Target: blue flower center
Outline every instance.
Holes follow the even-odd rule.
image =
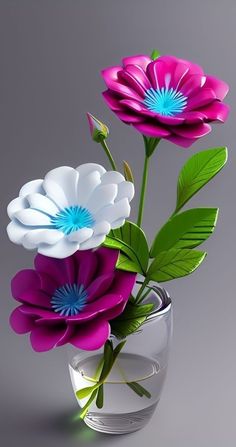
[[[89,210],[81,206],[70,206],[58,212],[55,216],[51,217],[51,223],[53,224],[53,228],[61,231],[67,235],[73,232],[83,228],[92,228],[95,222],[93,217]]]
[[[56,289],[51,300],[51,304],[54,311],[58,313],[62,316],[73,316],[78,314],[84,307],[86,303],[87,297],[87,293],[83,285],[79,285],[74,283],[75,284],[66,284],[63,286]]]
[[[153,112],[158,113],[165,116],[174,116],[182,112],[185,108],[187,104],[187,99],[182,93],[177,91],[172,88],[163,87],[160,89],[154,90],[156,89],[151,88],[146,91],[145,98],[143,102],[146,107]]]

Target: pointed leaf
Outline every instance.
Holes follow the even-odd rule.
[[[80,414],[80,418],[83,419],[84,419],[87,413],[90,406],[95,399],[97,394],[97,388],[92,394],[87,402],[82,409]]]
[[[127,163],[129,162],[123,161],[124,174],[126,181],[130,181],[130,182],[134,183],[134,178],[130,165]]]
[[[111,231],[105,240],[104,245],[111,248],[116,248],[120,250],[126,255],[125,257],[121,255],[119,259],[116,267],[125,270],[129,270],[134,272],[145,273],[148,265],[149,257],[149,250],[148,245],[145,234],[142,229],[132,222],[127,221],[121,228]]]
[[[103,407],[104,397],[104,389],[103,384],[101,385],[100,386],[98,390],[97,396],[96,403],[97,408],[101,409]]]
[[[159,253],[170,249],[185,248],[193,248],[204,242],[214,231],[218,214],[218,208],[197,208],[188,210],[180,214],[173,216],[161,229],[156,236],[151,249],[150,256],[155,257]]]
[[[110,322],[111,326],[112,333],[119,338],[123,338],[139,329],[139,328],[146,319],[151,312],[153,308],[153,304],[136,305],[128,302],[125,309],[122,314],[115,319]]]
[[[97,384],[94,385],[89,387],[86,387],[77,391],[76,394],[77,398],[79,399],[83,399],[87,397],[97,388],[98,388],[99,385]]]
[[[188,249],[171,249],[173,250],[164,251],[158,254],[150,266],[147,275],[148,278],[159,282],[169,281],[170,280],[185,276],[191,273],[198,267],[205,257],[207,253],[199,251]]]
[[[153,49],[152,53],[151,54],[151,59],[154,60],[156,60],[159,56],[160,58],[160,53],[157,49]]]
[[[178,180],[177,193],[177,201],[175,213],[177,213],[191,197],[195,194],[218,173],[222,169],[225,164],[227,160],[227,147],[220,147],[200,152],[192,156],[185,164],[180,172]]]

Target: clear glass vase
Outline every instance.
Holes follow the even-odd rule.
[[[84,420],[87,425],[93,429],[102,432],[114,434],[122,434],[131,432],[141,429],[151,418],[159,401],[166,375],[172,330],[171,300],[166,290],[156,285],[147,289],[147,294],[143,303],[153,303],[154,307],[152,312],[139,330],[126,337],[126,342],[118,356],[103,386],[104,403],[102,408],[97,408],[96,401],[92,403]],[[103,349],[92,351],[85,351],[70,347],[69,352],[69,368],[73,389],[75,393],[79,390],[94,385],[98,379],[98,372],[103,356]],[[110,339],[115,348],[121,340],[111,335]],[[83,407],[89,399],[87,397],[83,399],[77,399],[79,406]]]

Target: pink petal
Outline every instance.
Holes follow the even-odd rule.
[[[35,325],[34,320],[35,322],[35,318],[32,317],[25,314],[21,312],[21,306],[17,307],[12,313],[10,317],[10,324],[13,330],[18,334],[24,334],[29,332],[33,329]]]
[[[119,250],[106,248],[107,247],[102,247],[95,251],[96,255],[98,264],[98,268],[97,275],[100,276],[116,271],[115,270],[116,263],[119,255]]]
[[[228,92],[229,88],[228,84],[225,82],[212,76],[207,76],[205,86],[213,90],[214,90],[215,94],[217,99],[222,100],[224,99]]]
[[[173,134],[166,138],[166,139],[171,142],[175,144],[184,148],[188,148],[189,147],[194,143],[196,142],[196,139],[189,139]]]
[[[185,80],[189,71],[189,67],[185,64],[181,62],[178,61],[176,66],[173,72],[171,79],[170,87],[171,87],[178,90]]]
[[[152,61],[148,66],[147,69],[147,73],[152,85],[154,89],[160,89],[163,87],[168,87],[170,84],[171,80],[174,75],[177,63],[177,59],[175,57],[171,56],[161,56],[156,60]]]
[[[152,60],[149,56],[145,55],[135,55],[137,56],[132,56],[123,58],[122,62],[125,68],[128,65],[137,65],[139,66],[145,71],[149,63],[153,61]]]
[[[61,316],[57,313],[52,310],[51,311],[46,309],[40,308],[35,306],[31,306],[26,304],[21,307],[21,312],[25,314],[33,316],[37,318],[37,323],[40,319],[47,320],[51,320],[52,323],[57,322],[61,322],[65,321],[65,317]]]
[[[93,313],[94,312],[101,313],[111,308],[112,308],[124,300],[122,296],[122,295],[117,292],[115,294],[112,289],[111,293],[109,293],[94,301],[85,305],[84,310],[85,312],[89,312]]]
[[[183,82],[180,90],[183,95],[189,98],[201,90],[201,89],[204,85],[206,81],[206,77],[202,75],[194,74],[196,75],[191,75],[186,82]]]
[[[185,120],[184,119],[182,116],[165,116],[157,114],[156,117],[158,120],[160,122],[167,126],[171,126],[174,125],[174,126],[178,125],[183,124]]]
[[[203,115],[206,120],[212,121],[216,121],[225,122],[228,116],[230,109],[230,107],[226,104],[224,104],[218,101],[215,101],[209,105],[199,109],[199,112]]]
[[[203,71],[202,67],[190,61],[183,59],[178,59],[178,62],[183,64],[189,68],[188,75],[190,76],[194,74],[204,75],[204,71]]]
[[[111,273],[96,277],[94,280],[89,286],[86,290],[86,291],[88,295],[87,299],[87,303],[93,301],[100,296],[106,292],[112,283],[114,278],[114,274],[112,273]]]
[[[203,123],[199,123],[201,124],[197,124],[189,126],[185,125],[181,126],[177,126],[173,129],[172,129],[174,133],[182,137],[189,139],[197,139],[207,134],[211,131],[211,127],[209,124]]]
[[[111,110],[116,111],[122,111],[123,109],[123,108],[120,104],[115,94],[110,91],[111,90],[107,90],[102,93],[102,94],[105,101],[110,108]]]
[[[149,110],[141,103],[134,100],[126,99],[122,100],[120,100],[120,104],[132,110],[133,111],[142,115],[151,117],[155,117],[156,115],[155,113]],[[127,108],[126,111],[128,114]]]
[[[184,118],[185,123],[188,124],[195,124],[201,122],[203,122],[205,117],[203,113],[199,111],[202,109],[200,109],[196,111],[191,111],[183,112],[181,113],[181,117]]]
[[[142,123],[134,124],[134,127],[140,132],[144,135],[148,136],[153,137],[161,138],[169,136],[170,134],[169,130],[166,129],[153,123],[154,122],[144,122],[146,123]]]
[[[132,113],[120,112],[116,111],[118,112],[115,112],[119,119],[124,122],[128,124],[137,123],[143,122],[143,117],[136,115]]]
[[[85,325],[85,326],[77,329],[79,330],[75,332],[74,336],[71,337],[70,342],[73,345],[81,349],[88,350],[95,350],[101,348],[109,337],[110,333],[110,326],[108,322],[103,320],[97,320]]]
[[[102,75],[106,84],[108,88],[122,96],[129,98],[134,99],[141,101],[142,99],[134,90],[119,81],[118,74],[118,72],[123,68],[115,66],[117,67],[110,67],[106,69],[102,70]]]
[[[66,327],[62,326],[54,327],[56,326],[48,326],[44,327],[42,326],[38,326],[32,330],[30,337],[32,348],[37,352],[44,352],[56,347],[57,345],[61,340],[64,336],[66,331]]]
[[[208,88],[205,88],[205,85],[200,91],[190,98],[189,98],[187,102],[186,111],[199,109],[200,108],[211,103],[211,102],[215,100],[216,96],[213,90]]]
[[[77,280],[78,284],[83,285],[86,289],[88,286],[92,281],[94,276],[95,276],[98,265],[97,259],[96,252],[89,250],[85,250],[87,251],[77,251],[74,255],[77,261],[77,269],[78,273],[77,276]]]
[[[136,65],[127,65],[126,68],[118,73],[118,78],[122,81],[123,81],[136,91],[140,96],[144,97],[147,89],[149,89],[152,87],[149,80],[141,67]]]

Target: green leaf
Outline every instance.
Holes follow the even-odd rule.
[[[193,248],[204,242],[214,231],[218,214],[218,208],[198,208],[194,209],[191,209],[174,216],[163,226],[156,236],[149,255],[153,258],[159,253],[171,249]]]
[[[86,387],[77,391],[76,394],[77,398],[79,399],[83,399],[89,396],[93,391],[97,389],[99,385],[97,384],[94,385],[89,387]]]
[[[98,390],[96,402],[96,406],[100,409],[103,407],[104,397],[104,389],[103,384],[101,385],[100,386]]]
[[[99,382],[102,383],[106,378],[109,374],[113,363],[113,350],[111,342],[108,340],[107,340],[104,346],[104,361],[103,368],[100,375]]]
[[[80,418],[83,419],[84,419],[92,402],[93,402],[96,397],[97,393],[97,388],[92,394],[87,402],[82,409],[81,413],[80,414]]]
[[[124,161],[123,162],[124,175],[126,180],[131,182],[134,183],[134,178],[130,165],[129,166],[128,162]]]
[[[138,383],[136,382],[127,382],[127,385],[137,394],[141,397],[146,396],[147,398],[151,398],[151,394],[143,387]]]
[[[129,302],[128,303],[123,313],[115,319],[110,322],[111,326],[111,332],[119,338],[123,338],[138,330],[143,323],[151,312],[153,308],[153,304],[136,305]]]
[[[225,164],[227,160],[227,147],[220,147],[200,152],[192,156],[185,164],[180,172],[178,180],[177,191],[177,202],[175,212],[176,213],[180,210],[191,197],[195,194],[218,173],[222,169]]]
[[[113,363],[114,363],[119,354],[123,347],[126,343],[126,340],[125,340],[121,342],[116,346],[116,347],[113,352]]]
[[[159,56],[160,58],[160,54],[158,50],[157,49],[153,49],[151,55],[151,59],[154,60],[156,60]]]
[[[198,267],[205,257],[207,253],[199,251],[190,249],[172,249],[170,250],[161,252],[157,256],[153,261],[149,268],[147,274],[147,278],[160,282],[168,281],[174,279],[185,276],[191,273]]]
[[[137,225],[131,222],[127,221],[121,228],[111,231],[105,240],[104,244],[106,247],[119,249],[122,253],[119,258],[116,267],[120,269],[125,270],[141,273],[145,273],[148,266],[149,256],[149,250],[148,245],[145,234]],[[124,257],[123,252],[125,255]]]

